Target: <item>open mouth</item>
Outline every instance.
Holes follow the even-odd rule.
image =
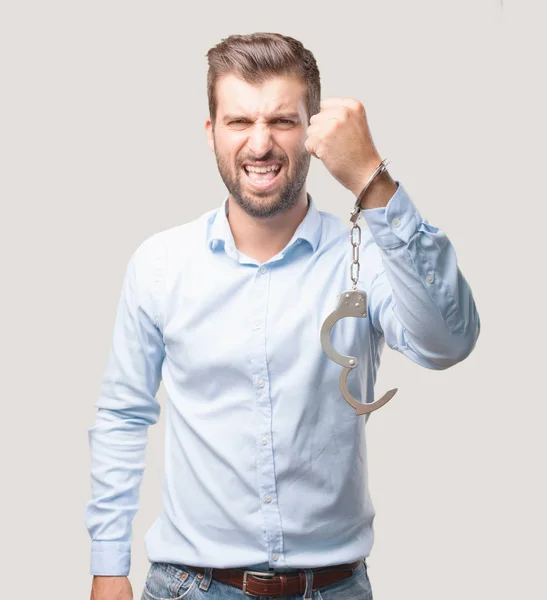
[[[248,165],[244,166],[243,170],[246,176],[249,186],[257,190],[267,190],[274,187],[278,182],[280,173],[283,167],[279,164],[266,167],[256,167]]]

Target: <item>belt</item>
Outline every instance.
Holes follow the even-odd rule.
[[[212,578],[221,582],[241,589],[246,595],[253,596],[280,597],[297,594],[302,595],[306,592],[306,578],[304,570],[282,573],[272,573],[260,571],[253,571],[231,568],[226,569],[212,568]],[[331,566],[323,568],[313,569],[313,590],[335,583],[351,576],[362,561]],[[205,574],[205,568],[186,565],[201,574]]]

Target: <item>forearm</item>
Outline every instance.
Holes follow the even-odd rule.
[[[139,488],[144,470],[148,423],[134,411],[124,411],[101,408],[97,412],[95,425],[89,429],[89,439],[91,454],[92,499],[85,506],[85,523],[92,541],[91,546],[91,574],[107,576],[128,575],[130,568],[131,531],[132,520],[138,508]]]
[[[373,286],[373,323],[385,333],[388,344],[426,367],[440,369],[449,367],[464,359],[473,349],[480,331],[480,321],[470,287],[458,267],[455,250],[445,233],[423,219],[402,186],[385,207],[363,212],[377,246],[383,269]]]
[[[395,343],[400,351],[407,349],[433,364],[424,365],[433,368],[448,368],[466,358],[474,347],[480,328],[480,322],[470,287],[457,266],[453,248],[446,249],[446,255],[429,256],[426,263],[419,260],[420,254],[416,247],[424,244],[424,236],[418,235],[418,239],[412,241],[408,246],[381,251],[385,271],[384,275],[393,293],[388,309],[400,325]],[[378,287],[387,283],[378,281]]]

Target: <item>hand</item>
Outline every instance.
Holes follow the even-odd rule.
[[[133,600],[133,593],[131,584],[127,576],[94,576],[93,579],[90,600]]]
[[[308,137],[305,143],[305,149],[317,158],[321,160],[330,173],[345,187],[349,189],[357,196],[382,160],[374,145],[367,122],[365,109],[362,103],[356,99],[346,98],[330,98],[321,102],[321,111],[311,117],[307,133]]]

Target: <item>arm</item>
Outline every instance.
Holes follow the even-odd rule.
[[[365,195],[362,213],[376,246],[374,250],[379,254],[379,271],[372,283],[369,295],[370,318],[377,331],[384,336],[388,346],[402,353],[418,364],[431,369],[445,369],[456,364],[468,356],[474,347],[480,332],[480,320],[470,287],[458,267],[455,251],[446,234],[423,219],[401,183],[394,192],[387,182],[382,189],[377,185],[374,199]],[[365,208],[372,204],[375,208]]]
[[[464,359],[473,349],[480,331],[480,321],[470,288],[458,268],[454,249],[445,234],[422,218],[403,187],[384,173],[372,182],[361,203],[363,214],[375,243],[368,236],[362,246],[368,245],[367,259],[378,261],[378,274],[371,284],[369,296],[369,314],[374,326],[385,338],[387,344],[421,365],[433,369],[445,369]],[[372,140],[364,105],[354,98],[329,98],[321,101],[321,111],[310,118],[305,148],[320,160],[334,177],[357,196],[382,160]]]
[[[91,538],[91,575],[127,575],[130,569],[131,523],[138,507],[139,488],[144,470],[148,426],[157,422],[161,410],[156,395],[161,378],[161,368],[164,356],[163,338],[159,327],[158,288],[161,276],[161,265],[154,235],[143,242],[133,254],[128,264],[117,309],[112,343],[98,398],[95,404],[97,409],[95,424],[88,430],[91,455],[91,481],[92,497],[85,507],[85,524]]]

